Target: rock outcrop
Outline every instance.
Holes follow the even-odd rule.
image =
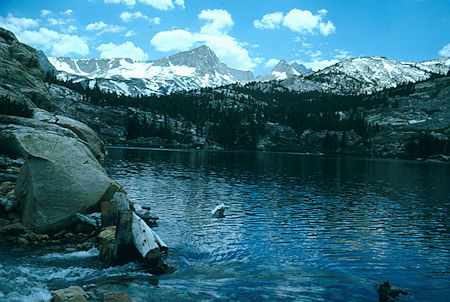
[[[39,64],[36,54],[35,49],[19,42],[16,38],[13,33],[0,27],[0,113],[5,114],[4,109],[10,106],[15,106],[15,108],[29,109],[38,107],[45,109],[52,110],[56,108],[55,104],[53,103],[43,82],[44,73]]]
[[[21,216],[22,222],[26,227],[38,233],[55,233],[76,223],[76,213],[86,213],[99,208],[102,201],[109,200],[120,187],[117,183],[110,179],[98,160],[102,158],[105,150],[102,142],[94,131],[84,124],[75,120],[51,113],[56,107],[43,81],[44,73],[40,66],[34,49],[19,42],[11,32],[0,28],[0,154],[23,158],[24,162],[15,186],[15,198],[17,203],[11,208],[6,200],[2,210],[13,210]]]

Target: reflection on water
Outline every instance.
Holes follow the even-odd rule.
[[[158,151],[110,149],[106,165],[111,176],[125,187],[132,199],[151,205],[153,213],[161,217],[156,230],[172,249],[168,262],[177,268],[174,274],[161,277],[159,288],[148,288],[143,296],[150,295],[157,300],[242,300],[357,301],[378,299],[373,285],[387,280],[411,293],[402,301],[445,301],[450,292],[449,267],[450,240],[448,218],[450,203],[450,165],[397,161],[321,157],[294,154]],[[210,211],[219,203],[225,203],[227,216],[222,219],[210,218]]]

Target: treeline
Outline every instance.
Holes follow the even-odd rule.
[[[101,91],[97,84],[90,88],[87,83],[79,83],[58,80],[54,75],[46,73],[46,81],[67,87],[81,94],[84,101],[97,105],[139,109],[151,113],[154,118],[141,117],[134,113],[129,112],[127,124],[127,138],[148,137],[153,136],[180,139],[178,125],[172,125],[168,122],[169,118],[194,124],[197,134],[203,135],[227,148],[237,148],[254,149],[258,138],[264,134],[265,129],[264,125],[268,122],[277,123],[291,127],[299,134],[307,129],[337,131],[355,131],[365,138],[369,134],[380,130],[379,125],[368,124],[363,113],[368,109],[393,105],[387,101],[394,95],[406,95],[414,92],[414,84],[406,84],[371,95],[337,95],[313,91],[303,93],[293,92],[281,87],[265,91],[254,87],[259,83],[250,83],[246,85],[237,84],[216,88],[205,88],[197,91],[161,96],[144,96],[132,97]],[[156,115],[162,117],[164,122],[156,123]]]
[[[432,155],[437,154],[450,154],[450,141],[446,140],[442,140],[434,136],[427,132],[418,134],[412,138],[410,142],[406,146],[408,154],[411,158],[427,158]]]

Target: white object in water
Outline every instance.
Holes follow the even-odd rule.
[[[221,218],[225,217],[224,213],[225,209],[225,205],[223,203],[221,204],[216,206],[211,212],[211,216],[214,218]]]

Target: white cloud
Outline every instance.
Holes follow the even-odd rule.
[[[78,29],[77,27],[73,25],[69,25],[68,27],[62,29],[63,32],[68,33],[72,33],[77,31]]]
[[[34,28],[38,26],[39,22],[36,20],[31,19],[27,18],[17,18],[12,15],[13,14],[7,14],[9,15],[5,18],[0,16],[0,27],[2,27],[11,31],[15,34],[17,35],[21,32],[25,30],[30,28]]]
[[[306,55],[312,59],[314,60],[318,60],[321,56],[322,58],[323,52],[320,50],[315,50],[315,51],[311,49],[301,49],[297,52],[300,53],[302,53]]]
[[[272,29],[279,28],[280,24],[294,32],[302,34],[314,34],[318,32],[325,36],[335,32],[336,28],[331,21],[324,22],[323,19],[327,13],[327,10],[323,9],[319,10],[317,14],[313,14],[310,10],[302,10],[294,8],[284,15],[280,12],[276,12],[264,15],[261,20],[255,20],[253,23],[254,27],[260,29]]]
[[[334,56],[335,59],[349,59],[351,56],[349,51],[342,50],[336,49],[333,50],[337,53]]]
[[[320,31],[322,35],[327,36],[330,34],[335,32],[336,30],[335,26],[334,25],[331,21],[329,21],[326,23],[320,22],[319,25]]]
[[[254,20],[253,23],[254,27],[258,29],[273,29],[278,28],[283,19],[283,13],[279,12],[273,12],[275,13],[265,14],[261,20]]]
[[[230,67],[245,70],[250,70],[254,68],[260,61],[255,58],[251,58],[248,51],[244,48],[245,44],[238,42],[235,38],[228,35],[205,35],[201,34],[196,36],[197,39],[211,48],[216,54],[220,60],[220,61],[226,63]]]
[[[298,9],[292,9],[283,19],[283,25],[287,27],[291,30],[300,33],[308,33],[306,32],[312,33],[315,28],[317,28],[321,17],[318,15],[314,15],[308,10],[303,11]]]
[[[303,64],[305,67],[310,68],[314,71],[320,70],[337,63],[339,62],[339,60],[333,59],[331,60],[314,60],[309,62],[297,61],[296,62],[300,64]]]
[[[104,0],[104,3],[111,3],[118,4],[122,3],[128,6],[133,6],[137,3],[136,2],[135,0]]]
[[[262,58],[251,58],[248,51],[244,48],[249,45],[238,41],[233,37],[227,34],[234,24],[230,14],[226,10],[215,9],[213,10],[202,10],[198,17],[201,20],[206,20],[206,24],[202,26],[199,32],[192,32],[185,30],[170,30],[157,33],[152,39],[151,43],[157,50],[166,52],[171,51],[182,51],[204,44],[211,48],[222,62],[226,63],[229,67],[241,69],[252,69],[258,64],[262,62]]]
[[[167,52],[170,51],[181,51],[186,50],[192,47],[196,43],[196,39],[195,39],[193,34],[188,31],[184,30],[170,30],[168,31],[163,31],[156,34],[150,41],[153,46],[159,51]]]
[[[158,25],[161,23],[161,19],[158,17],[151,18],[144,14],[139,11],[135,12],[130,12],[126,11],[121,13],[120,17],[123,21],[127,23],[138,19],[142,19],[147,20],[156,25]]]
[[[126,30],[124,29],[126,28],[119,26],[115,25],[111,25],[107,24],[102,21],[97,22],[91,23],[86,26],[86,30],[91,31],[97,31],[101,32],[99,34],[105,33],[106,32],[115,33]]]
[[[201,28],[200,32],[203,34],[216,35],[225,34],[231,29],[234,24],[230,14],[226,10],[220,9],[215,9],[211,10],[202,10],[198,16],[199,20],[205,20],[208,22]]]
[[[42,17],[45,17],[51,14],[52,12],[49,10],[41,10],[41,12],[40,12]]]
[[[174,0],[175,4],[179,6],[184,9],[185,7],[184,0]]]
[[[161,24],[161,18],[157,17],[154,17],[152,20],[153,24],[157,25]]]
[[[83,56],[89,54],[89,48],[84,39],[76,35],[62,34],[50,29],[44,28],[40,28],[39,31],[34,31],[26,30],[18,34],[18,39],[22,42],[41,49],[50,51],[52,56],[66,56],[70,54],[81,55]]]
[[[49,18],[48,21],[50,24],[50,25],[54,26],[59,25],[65,25],[66,23],[67,22],[63,19],[61,19]]]
[[[184,1],[185,0],[174,0],[172,3],[172,0],[138,0],[139,2],[153,7],[157,9],[164,10],[171,10],[175,8],[174,4],[184,9],[185,8]],[[105,3],[121,4],[122,3],[130,7],[132,7],[136,4],[136,0],[104,0]]]
[[[153,7],[162,10],[170,10],[174,9],[174,4],[173,6],[172,0],[139,0],[139,2]]]
[[[280,60],[278,59],[272,58],[270,59],[266,62],[264,66],[267,68],[272,68],[278,64]]]
[[[86,30],[90,31],[97,30],[101,30],[107,27],[108,25],[102,21],[98,22],[91,23],[86,26]]]
[[[143,14],[139,11],[133,13],[125,11],[121,13],[120,18],[125,22],[130,22],[137,19],[144,19],[148,20],[149,18],[149,17]]]
[[[450,56],[450,43],[449,43],[446,45],[438,52],[440,56],[446,57]]]
[[[148,60],[148,56],[141,48],[137,47],[131,42],[127,40],[127,42],[117,45],[113,43],[102,44],[96,48],[100,53],[100,58],[125,58],[123,57],[131,58],[138,61],[143,61]]]
[[[72,9],[68,9],[62,13],[67,16],[68,16],[72,14],[73,14],[73,10]]]
[[[126,32],[124,36],[127,37],[136,36],[137,35],[134,31],[130,30]]]
[[[74,35],[62,34],[57,41],[53,44],[51,54],[55,56],[66,56],[71,53],[81,55],[83,56],[89,54],[89,49],[83,38],[81,38],[78,36]]]
[[[308,56],[312,58],[316,58],[321,57],[323,53],[321,52],[323,51],[317,50],[316,51],[312,51],[308,52]]]

